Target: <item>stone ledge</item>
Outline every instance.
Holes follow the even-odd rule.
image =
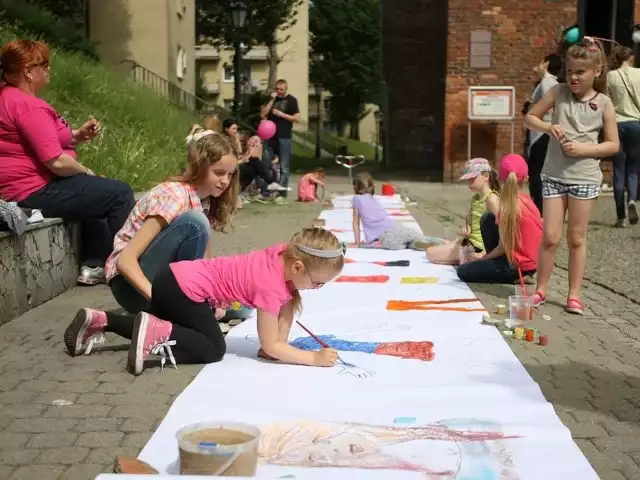
[[[0,232],[0,325],[74,287],[77,283],[78,267],[77,256],[80,232],[79,224],[66,224],[60,219],[46,219],[42,222],[30,225],[22,236],[18,236],[11,232]]]

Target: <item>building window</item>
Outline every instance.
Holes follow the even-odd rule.
[[[475,30],[471,32],[470,38],[469,67],[473,69],[489,69],[492,65],[492,35],[490,31],[486,30]]]
[[[234,82],[234,72],[233,66],[229,65],[225,65],[224,70],[223,77],[223,81],[229,83]],[[241,80],[246,82],[250,82],[251,78],[251,70],[250,66],[245,66],[242,70],[242,76]]]
[[[178,52],[176,62],[176,75],[178,79],[182,80],[187,71],[187,56],[186,52],[182,47],[178,46]]]

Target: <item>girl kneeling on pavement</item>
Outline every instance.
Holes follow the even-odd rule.
[[[281,244],[239,255],[177,262],[163,268],[154,279],[152,288],[153,292],[149,309],[134,316],[85,309],[80,311],[65,332],[65,343],[70,356],[82,355],[93,338],[105,332],[112,332],[131,340],[127,364],[128,371],[136,376],[143,372],[145,361],[152,355],[160,355],[163,363],[168,358],[172,364],[201,364],[221,361],[226,352],[226,343],[218,322],[214,318],[214,309],[220,308],[226,309],[235,301],[257,309],[257,328],[261,346],[258,355],[266,359],[311,366],[332,366],[337,360],[337,351],[328,347],[318,351],[304,351],[288,344],[289,334],[295,314],[301,310],[300,290],[319,288],[336,277],[343,268],[345,248],[332,233],[320,228],[309,228],[296,233],[287,244]]]
[[[537,269],[538,250],[542,239],[542,219],[538,210],[530,197],[522,191],[523,184],[528,175],[528,167],[523,157],[516,154],[509,154],[502,159],[499,172],[499,178],[504,183],[500,199],[500,206],[497,218],[491,213],[486,214],[481,226],[483,243],[487,253],[481,258],[459,266],[456,270],[461,281],[483,283],[512,283],[519,279],[518,268],[524,277],[534,275]]]

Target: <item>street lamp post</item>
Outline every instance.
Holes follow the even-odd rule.
[[[377,165],[379,161],[380,138],[380,126],[381,114],[380,110],[376,110],[374,114],[375,119],[376,123],[376,138],[375,143],[376,143],[374,156],[374,160]]]
[[[241,93],[241,57],[242,53],[240,37],[240,30],[244,27],[246,18],[246,6],[244,0],[232,0],[230,3],[234,33],[234,91],[233,112],[237,117],[240,109]]]
[[[321,147],[321,140],[322,112],[322,108],[321,104],[322,100],[321,89],[318,85],[314,85],[314,91],[315,95],[317,104],[317,115],[316,134],[315,157],[318,164],[320,163],[322,150]]]

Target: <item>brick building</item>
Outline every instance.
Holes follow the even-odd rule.
[[[586,34],[613,39],[630,46],[633,21],[640,22],[640,0],[462,0],[383,0],[382,26],[383,36],[383,60],[386,160],[390,168],[424,171],[427,179],[448,181],[457,177],[467,156],[467,132],[468,90],[470,86],[513,86],[516,93],[515,151],[522,151],[523,130],[520,108],[531,93],[536,79],[533,69],[547,54],[553,52],[564,28],[579,23]],[[511,125],[504,123],[500,124],[481,122],[472,124],[472,156],[483,156],[494,162],[510,150]]]

